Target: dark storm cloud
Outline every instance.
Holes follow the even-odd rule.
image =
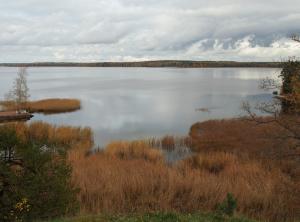
[[[278,60],[289,55],[299,55],[300,51],[296,43],[290,41],[287,37],[294,33],[300,33],[300,2],[296,0],[279,1],[275,0],[255,0],[251,1],[237,0],[213,0],[209,1],[199,0],[82,0],[32,0],[12,1],[0,0],[1,9],[0,18],[0,62],[41,61],[110,61],[156,59],[245,60]]]

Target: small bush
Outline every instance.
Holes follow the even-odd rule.
[[[221,203],[217,205],[217,212],[218,212],[223,215],[230,216],[230,217],[233,216],[235,211],[237,207],[237,201],[234,197],[233,194],[229,193],[228,192],[226,199]]]

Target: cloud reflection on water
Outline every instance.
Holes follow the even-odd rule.
[[[196,122],[214,118],[220,118],[235,117],[241,115],[240,105],[242,101],[248,100],[252,102],[271,99],[272,95],[257,88],[259,79],[268,76],[274,76],[278,75],[278,69],[234,68],[198,69],[178,69],[168,68],[162,69],[154,68],[37,68],[29,68],[29,86],[31,91],[32,99],[38,99],[56,97],[79,98],[82,102],[82,110],[72,113],[45,116],[40,114],[35,115],[32,121],[41,120],[56,124],[68,124],[76,126],[89,126],[94,130],[96,143],[101,146],[114,139],[137,139],[168,134],[177,135],[183,135],[187,134],[191,125]],[[0,94],[4,94],[12,83],[16,69],[12,68],[0,68]],[[207,108],[211,112],[197,112],[196,108]]]

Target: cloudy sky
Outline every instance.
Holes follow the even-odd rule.
[[[90,62],[99,61],[131,61],[165,59],[208,60],[266,61],[278,61],[289,56],[300,56],[300,45],[288,39],[291,34],[300,32],[300,0],[209,0],[67,0],[0,0],[0,62],[26,62],[59,61]]]

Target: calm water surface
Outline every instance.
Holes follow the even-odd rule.
[[[31,99],[40,99],[57,97],[72,98],[79,98],[82,102],[82,109],[76,112],[63,114],[47,115],[37,114],[31,121],[41,120],[59,125],[64,124],[76,126],[89,126],[94,130],[96,144],[103,146],[111,140],[122,139],[135,139],[166,135],[186,135],[191,125],[196,122],[216,118],[236,117],[242,115],[241,104],[244,100],[253,103],[271,100],[271,92],[266,92],[258,88],[259,79],[266,77],[277,77],[280,69],[246,68],[218,68],[196,69],[164,68],[49,68],[44,68],[29,68],[28,84],[30,88]],[[13,80],[16,76],[17,68],[0,68],[0,98],[11,88]],[[202,108],[209,109],[209,112],[196,111]]]

